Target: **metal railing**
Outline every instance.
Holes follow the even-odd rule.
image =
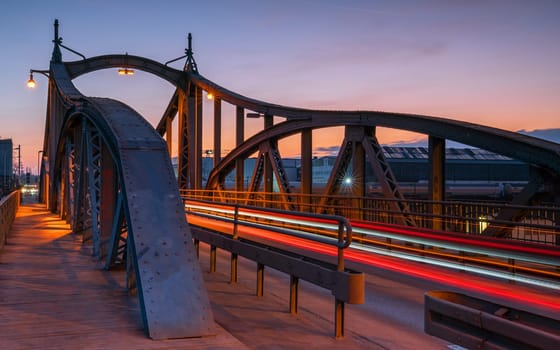
[[[412,218],[419,228],[438,228],[444,231],[461,233],[471,235],[479,235],[491,224],[498,227],[509,227],[510,233],[508,239],[554,245],[560,245],[560,207],[554,206],[519,206],[496,202],[481,202],[437,201],[408,199],[404,201],[408,210],[407,215]],[[288,204],[301,212],[312,213],[322,213],[343,216],[350,220],[373,222],[389,224],[397,224],[402,212],[396,212],[392,203],[398,200],[375,197],[355,197],[344,195],[331,196],[327,205],[321,205],[321,195],[289,194],[292,202]],[[195,190],[184,190],[181,195],[185,198],[211,201],[230,204],[253,205],[258,207],[284,209],[288,207],[280,193],[221,191]],[[514,209],[524,212],[524,220],[516,221],[497,220],[499,212],[504,209]]]
[[[20,191],[15,191],[0,200],[0,251],[7,242],[7,238],[8,234],[20,205]]]
[[[425,294],[425,318],[424,325],[426,333],[441,338],[468,349],[557,349],[560,342],[560,321],[544,316],[517,309],[511,306],[496,303],[453,292],[437,291],[430,291]]]
[[[290,274],[290,313],[297,313],[298,282],[300,278],[330,290],[335,297],[335,338],[344,336],[344,303],[363,303],[365,288],[364,274],[346,269],[344,262],[344,250],[349,247],[352,241],[352,227],[347,219],[339,216],[294,212],[270,208],[262,208],[238,204],[227,204],[198,200],[185,200],[185,208],[198,252],[200,240],[210,244],[210,272],[216,272],[216,247],[231,251],[231,283],[237,282],[237,270],[238,254],[257,262],[257,296],[263,296],[264,276],[264,265],[269,266],[277,270]],[[335,248],[337,257],[336,264],[304,256],[282,244],[277,244],[268,239],[262,239],[246,231],[262,231],[260,230],[307,242]],[[203,225],[197,225],[196,216],[228,224],[226,229],[209,227],[206,220]]]

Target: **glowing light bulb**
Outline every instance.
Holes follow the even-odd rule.
[[[35,88],[36,87],[36,83],[33,78],[33,74],[34,73],[30,72],[29,80],[27,82],[27,87],[31,89]]]
[[[134,75],[134,71],[133,69],[125,68],[119,68],[118,70],[118,74],[121,75]]]

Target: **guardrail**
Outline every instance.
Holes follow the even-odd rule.
[[[360,304],[364,302],[365,288],[365,279],[363,273],[346,269],[344,265],[344,251],[352,241],[352,228],[347,219],[339,216],[309,214],[272,209],[265,209],[240,205],[223,205],[205,201],[185,201],[185,209],[198,252],[200,240],[210,245],[210,271],[214,273],[216,264],[216,247],[231,252],[231,283],[237,282],[237,260],[239,255],[257,262],[257,296],[263,296],[264,276],[264,267],[268,266],[290,275],[290,313],[297,314],[299,278],[305,280],[331,291],[335,299],[335,337],[339,338],[344,336],[344,303]],[[296,239],[337,249],[337,264],[310,258],[289,250],[285,246],[272,244],[266,240],[260,240],[243,233],[240,228],[247,228],[271,232]],[[230,224],[227,228],[228,234],[197,225],[192,221],[193,215]],[[316,230],[331,231],[331,236],[317,235]]]
[[[7,237],[10,229],[20,205],[20,191],[15,191],[0,200],[0,251],[7,242]]]
[[[509,306],[501,305],[453,292],[431,291],[425,294],[425,332],[469,349],[534,349],[555,350],[559,348],[560,342],[560,321],[513,308]]]

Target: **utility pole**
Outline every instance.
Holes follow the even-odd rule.
[[[18,160],[18,170],[17,168],[18,179],[22,180],[21,179],[21,145],[18,144],[18,147],[13,149],[18,151],[18,156],[17,154]]]

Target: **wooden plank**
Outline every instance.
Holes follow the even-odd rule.
[[[0,349],[163,349],[247,349],[244,345],[216,324],[217,335],[212,337],[156,341],[149,339],[143,330],[137,299],[129,296],[126,290],[124,271],[104,271],[100,263],[92,260],[90,249],[83,247],[80,237],[72,233],[66,223],[47,211],[42,205],[30,204],[21,207],[9,236],[8,244],[0,255]]]

